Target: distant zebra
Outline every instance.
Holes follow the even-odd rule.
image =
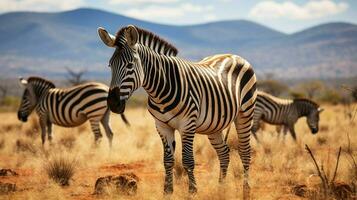
[[[282,125],[284,134],[285,135],[289,129],[289,131],[295,141],[296,139],[296,135],[294,127],[295,124],[300,117],[307,117],[307,123],[312,133],[315,134],[319,131],[319,114],[324,110],[319,105],[312,101],[307,99],[294,99],[294,100],[278,98],[276,97],[261,91],[258,91],[256,102],[256,106],[254,114],[254,120],[252,130],[253,135],[257,140],[256,132],[258,131],[261,121],[271,124],[276,125]]]
[[[179,130],[182,140],[182,164],[188,175],[190,192],[196,192],[196,183],[194,175],[194,165],[193,144],[195,133],[205,134],[216,151],[220,162],[220,181],[225,178],[229,161],[229,148],[223,140],[222,131],[234,121],[239,137],[238,147],[244,170],[244,194],[249,195],[248,174],[250,162],[250,137],[256,94],[256,79],[255,74],[250,64],[239,56],[228,54],[211,56],[197,63],[187,61],[171,55],[176,55],[177,51],[172,45],[150,32],[131,25],[120,29],[116,36],[111,35],[103,28],[98,29],[99,36],[106,45],[116,49],[109,62],[112,73],[112,77],[108,100],[109,107],[114,113],[124,113],[126,102],[134,91],[140,87],[144,88],[149,95],[148,104],[149,111],[155,119],[156,127],[162,141],[164,149],[164,165],[166,174],[164,189],[165,193],[173,193],[173,174],[175,143],[174,131]]]
[[[48,141],[52,141],[52,123],[64,127],[73,127],[78,126],[89,120],[93,132],[95,137],[95,141],[97,144],[98,139],[102,137],[99,124],[102,123],[111,147],[112,143],[113,133],[109,124],[110,112],[107,106],[108,86],[100,83],[92,82],[64,89],[56,88],[52,82],[39,77],[31,77],[26,80],[20,77],[20,83],[25,87],[18,113],[18,119],[26,123],[28,117],[35,108],[39,118],[39,122],[41,129],[41,134],[42,144],[45,144],[46,130],[47,127]],[[124,122],[128,125],[128,122],[123,113],[121,116]]]

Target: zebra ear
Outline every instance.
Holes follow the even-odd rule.
[[[325,110],[324,109],[324,108],[319,107],[318,110],[319,114],[320,113]]]
[[[137,43],[139,36],[138,32],[135,26],[131,25],[129,25],[128,27],[127,25],[126,31],[125,29],[124,35],[127,41],[128,45],[132,47]]]
[[[21,86],[26,87],[28,83],[28,81],[22,77],[19,77],[19,82]]]
[[[100,37],[104,44],[105,44],[110,47],[114,47],[115,45],[115,41],[116,37],[107,32],[104,28],[100,27],[97,29],[98,33],[99,37]]]

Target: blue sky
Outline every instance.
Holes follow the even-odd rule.
[[[16,11],[38,11],[55,12],[73,9],[83,7],[97,8],[132,17],[149,21],[166,24],[180,25],[193,24],[222,20],[227,20],[244,19],[254,21],[281,31],[289,33],[298,31],[308,27],[323,23],[340,21],[353,23],[357,24],[357,0],[296,0],[292,1],[284,0],[186,0],[0,0],[0,13]]]

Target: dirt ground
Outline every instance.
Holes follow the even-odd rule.
[[[162,145],[159,137],[155,130],[154,122],[150,114],[144,108],[127,109],[126,114],[132,126],[126,127],[118,115],[112,115],[111,122],[114,132],[113,146],[110,150],[104,131],[100,146],[93,146],[94,137],[88,123],[76,128],[68,128],[54,127],[54,139],[52,144],[47,143],[42,148],[39,130],[34,114],[27,123],[18,122],[16,112],[0,113],[0,169],[8,168],[17,172],[18,176],[0,176],[0,183],[16,183],[16,191],[5,194],[0,194],[0,199],[140,199],[164,199],[163,190],[164,170],[162,160]],[[336,181],[350,183],[356,180],[355,169],[350,158],[345,151],[349,148],[354,157],[357,153],[357,119],[353,118],[353,111],[341,105],[336,106],[324,105],[325,111],[321,114],[320,129],[318,135],[312,135],[307,126],[305,119],[299,120],[296,126],[298,141],[294,142],[290,135],[278,137],[274,127],[267,126],[257,134],[262,141],[258,144],[252,137],[252,161],[250,173],[251,199],[303,199],[292,192],[293,187],[300,184],[314,187],[320,182],[316,175],[316,171],[311,159],[304,146],[308,144],[314,153],[318,162],[324,164],[324,169],[331,177],[335,163],[338,148],[342,146],[342,153]],[[226,181],[222,184],[218,184],[219,166],[217,157],[206,136],[197,135],[195,139],[195,172],[197,183],[198,193],[193,196],[188,194],[187,177],[182,174],[180,136],[176,133],[177,144],[175,173],[174,192],[170,199],[242,199],[242,166],[236,149],[237,139],[235,132],[231,132],[228,143],[231,149],[231,160]],[[137,194],[133,196],[118,195],[100,196],[93,194],[95,182],[97,178],[108,175],[117,175],[124,172],[134,172],[139,178]],[[61,156],[75,161],[75,173],[68,186],[61,187],[48,178],[45,169],[46,164],[53,158]]]

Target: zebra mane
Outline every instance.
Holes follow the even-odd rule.
[[[161,38],[157,35],[151,32],[136,26],[134,27],[138,30],[139,38],[138,43],[147,47],[159,54],[170,56],[176,56],[178,53],[178,49],[173,45],[165,40]],[[126,28],[127,27],[124,27],[119,30],[116,35],[115,45],[120,45],[121,42],[124,38],[124,32]]]
[[[293,101],[297,103],[301,102],[302,103],[306,103],[310,104],[316,108],[319,108],[319,104],[318,104],[315,102],[309,99],[303,98],[295,98]]]
[[[55,88],[55,84],[52,82],[46,79],[39,77],[34,76],[30,77],[26,80],[30,83],[35,83],[36,85],[36,83],[41,85],[45,85],[49,87],[50,88]]]

